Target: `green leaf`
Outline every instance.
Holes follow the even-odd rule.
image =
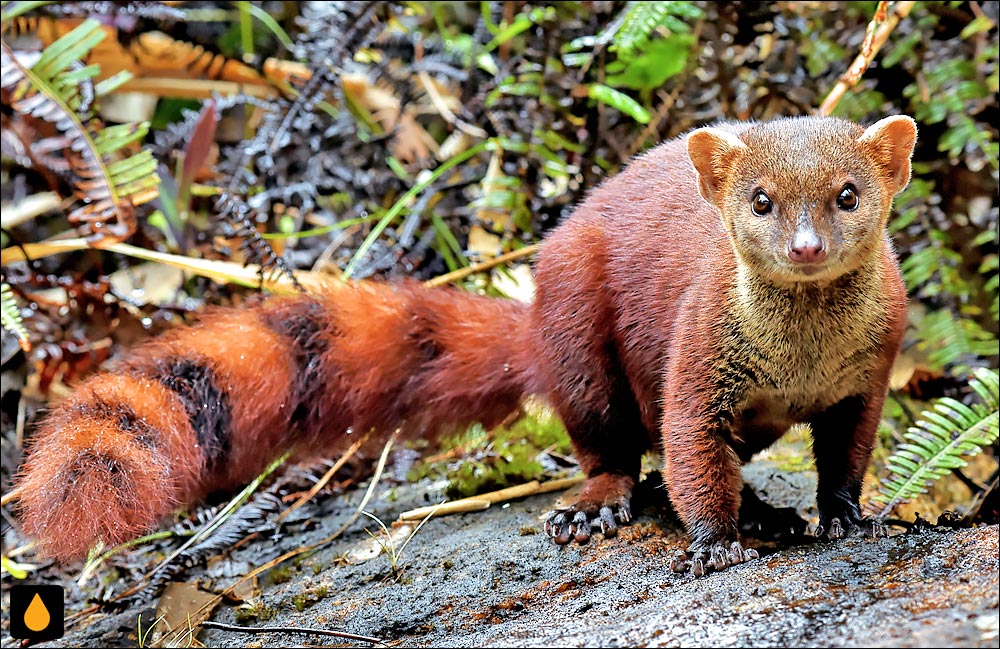
[[[620,60],[608,65],[607,69],[610,74],[606,77],[607,84],[613,86],[641,90],[659,87],[667,80],[683,71],[687,63],[687,57],[696,38],[690,34],[677,34],[670,37],[651,41],[641,55],[627,62]]]
[[[95,146],[98,152],[103,155],[116,151],[129,144],[143,139],[147,135],[149,123],[145,122],[140,124],[128,123],[108,127],[97,133],[94,139]]]
[[[106,35],[97,21],[92,19],[88,19],[68,33],[50,45],[46,47],[37,63],[32,67],[32,71],[41,78],[50,82],[58,73],[67,69],[73,62],[82,59],[98,43],[104,40]]]
[[[95,94],[98,96],[104,96],[116,90],[134,77],[129,70],[121,70],[121,71],[95,84]]]
[[[648,124],[651,118],[647,110],[631,97],[613,88],[602,84],[591,84],[588,88],[588,96],[591,98],[611,106],[616,109],[630,116],[638,122],[642,124]]]
[[[654,32],[664,27],[675,35],[687,32],[690,28],[681,18],[692,21],[702,18],[705,13],[693,2],[682,2],[654,1],[652,2],[629,2],[621,18],[620,26],[614,35],[610,49],[616,52],[620,60],[631,60],[636,53],[644,50]]]
[[[966,39],[976,34],[988,31],[994,27],[994,22],[986,15],[980,15],[975,18],[964,27],[960,34],[960,38]]]

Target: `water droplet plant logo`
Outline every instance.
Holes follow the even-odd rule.
[[[9,621],[10,636],[17,639],[24,639],[34,642],[52,640],[62,637],[64,632],[64,595],[62,586],[18,584],[11,586],[10,592]]]

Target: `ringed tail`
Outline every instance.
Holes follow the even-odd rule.
[[[140,347],[109,371],[92,376],[47,414],[37,430],[17,479],[22,495],[17,506],[26,532],[38,540],[44,554],[63,561],[82,557],[99,539],[112,546],[139,536],[180,506],[196,502],[212,491],[231,489],[252,479],[281,452],[293,447],[299,455],[336,456],[362,431],[373,430],[385,437],[398,429],[407,437],[428,437],[478,421],[493,425],[518,408],[521,398],[539,390],[529,346],[529,305],[472,295],[456,289],[429,289],[411,281],[396,284],[338,283],[310,296],[272,297],[250,307],[216,309],[205,314],[196,326],[176,329]]]

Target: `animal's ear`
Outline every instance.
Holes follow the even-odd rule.
[[[893,195],[897,194],[908,184],[911,174],[911,159],[917,135],[916,122],[908,116],[898,115],[882,119],[867,128],[858,141],[871,151],[877,163],[881,166]]]
[[[717,128],[707,127],[692,131],[687,138],[687,148],[689,157],[697,173],[699,192],[708,203],[716,204],[716,198],[726,175],[731,166],[732,153],[748,149],[745,143],[733,134]]]

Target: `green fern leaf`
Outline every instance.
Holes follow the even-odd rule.
[[[704,14],[694,3],[685,2],[655,1],[653,2],[629,2],[619,28],[612,39],[612,48],[617,52],[619,59],[628,59],[644,49],[654,32],[662,26],[674,33],[685,33],[691,29],[683,19],[692,20],[700,19]]]
[[[98,65],[80,66],[76,63],[86,57],[94,46],[106,37],[98,21],[88,20],[52,44],[31,64],[27,55],[17,53],[3,42],[0,75],[3,89],[10,91],[11,106],[16,112],[53,123],[64,137],[63,151],[74,175],[74,194],[80,200],[69,216],[70,223],[79,226],[90,241],[121,240],[131,235],[137,224],[133,207],[156,198],[159,181],[156,172],[156,162],[147,150],[122,160],[121,149],[145,137],[149,124],[127,124],[101,129],[97,120],[90,119],[90,114],[78,114],[82,101],[80,91],[81,84],[91,81],[99,72]],[[94,95],[99,97],[128,79],[128,74],[120,74],[94,86]]]
[[[4,328],[11,332],[17,337],[20,347],[25,351],[30,351],[30,347],[29,334],[23,323],[22,316],[11,287],[4,281],[0,287],[0,320]]]
[[[872,498],[868,508],[879,516],[886,516],[898,505],[913,499],[926,492],[932,483],[954,470],[966,466],[968,459],[997,441],[1000,430],[1000,374],[995,370],[976,368],[970,382],[970,386],[982,402],[969,406],[946,397],[936,400],[932,408],[923,412],[916,424],[908,429],[904,436],[907,442],[900,445],[886,461],[888,476],[882,479],[877,492]]]

